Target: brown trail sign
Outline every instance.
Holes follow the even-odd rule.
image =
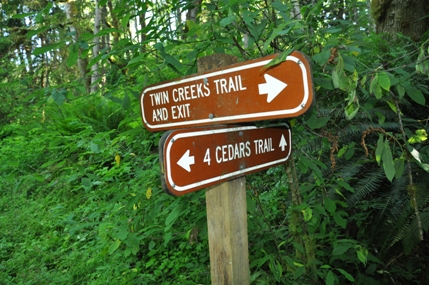
[[[309,62],[303,53],[294,51],[280,64],[268,68],[264,68],[276,55],[268,56],[260,59],[248,61],[173,81],[166,82],[150,86],[144,89],[141,96],[141,106],[143,122],[148,130],[153,131],[168,130],[189,127],[234,123],[296,117],[306,112],[309,108],[313,100],[313,91],[312,76]]]
[[[178,196],[229,180],[284,163],[289,158],[291,151],[291,133],[285,124],[261,128],[250,126],[243,126],[223,128],[180,130],[165,133],[160,141],[160,158],[163,171],[163,180],[164,190],[173,195]]]

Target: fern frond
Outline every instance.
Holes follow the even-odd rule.
[[[358,183],[354,187],[355,193],[350,196],[348,200],[348,204],[351,205],[355,204],[362,200],[369,195],[377,190],[380,186],[383,181],[385,181],[385,175],[381,168],[375,168],[370,172],[366,172],[364,177],[360,179]]]

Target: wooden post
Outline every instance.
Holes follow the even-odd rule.
[[[250,283],[249,272],[248,247],[247,216],[246,193],[245,185],[246,181],[245,176],[222,184],[214,187],[206,191],[206,201],[210,255],[211,277],[211,285],[247,285]]]
[[[211,285],[248,285],[250,282],[250,277],[248,252],[247,214],[246,195],[246,178],[242,177],[211,188],[206,191],[206,205],[210,256],[211,280]],[[228,65],[235,63],[238,60],[233,56],[221,54],[218,54],[198,59],[198,71],[201,72]]]

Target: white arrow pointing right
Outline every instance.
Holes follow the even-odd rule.
[[[267,102],[269,103],[279,95],[284,88],[286,88],[287,84],[268,74],[264,74],[264,76],[266,83],[258,84],[259,90],[259,94],[262,95],[267,94]]]
[[[191,172],[190,164],[191,165],[195,164],[195,158],[196,157],[188,155],[190,154],[190,150],[187,150],[184,154],[179,160],[177,163],[180,166],[184,169],[189,172]]]
[[[282,135],[280,142],[279,147],[281,147],[282,151],[285,151],[285,147],[287,146],[287,143],[283,134]]]

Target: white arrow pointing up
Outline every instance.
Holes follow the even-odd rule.
[[[196,164],[195,163],[195,157],[189,155],[190,151],[191,150],[187,150],[182,157],[181,157],[177,163],[180,166],[184,169],[189,172],[191,172],[191,170],[190,165]]]
[[[270,103],[275,97],[279,95],[279,94],[287,85],[287,84],[273,77],[268,74],[264,74],[264,76],[266,83],[263,83],[258,85],[259,89],[259,94],[261,95],[268,94],[267,98],[267,102]]]
[[[281,147],[282,151],[285,151],[285,147],[287,146],[287,143],[283,134],[282,135],[280,142],[279,147]]]

